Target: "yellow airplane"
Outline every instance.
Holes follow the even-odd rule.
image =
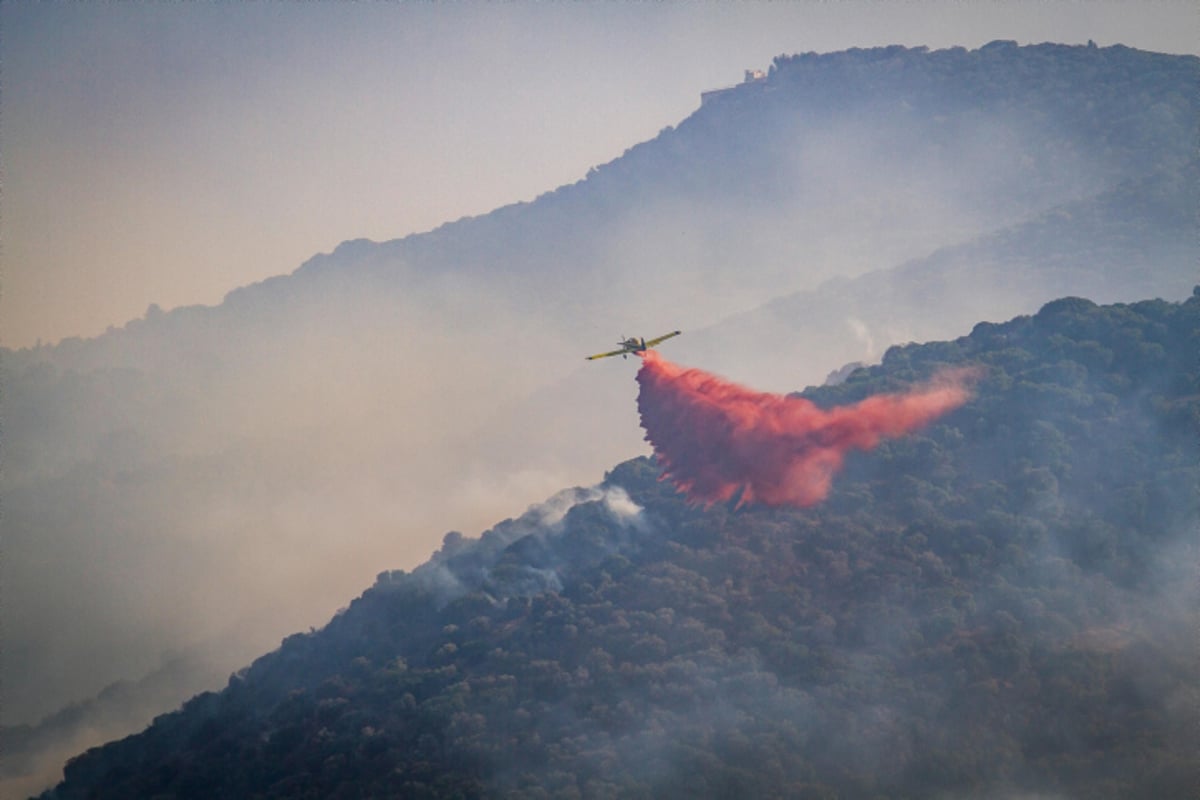
[[[681,331],[677,330],[650,340],[635,337],[625,338],[619,342],[620,349],[586,357],[586,360],[592,360],[619,355],[626,358],[629,353],[638,354],[674,336],[680,335]]]

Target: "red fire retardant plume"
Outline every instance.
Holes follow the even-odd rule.
[[[730,500],[741,489],[739,505],[754,502],[770,505],[810,506],[825,499],[849,449],[871,450],[885,437],[897,437],[918,429],[968,400],[970,372],[958,369],[903,394],[876,395],[853,405],[822,410],[806,399],[753,391],[703,371],[673,365],[651,350],[641,354],[644,361],[637,375],[641,423],[667,478],[693,501],[709,504]]]

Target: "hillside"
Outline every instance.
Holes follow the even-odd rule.
[[[479,530],[566,485],[592,484],[613,464],[644,452],[624,363],[584,364],[582,357],[619,337],[683,329],[668,355],[770,389],[791,390],[819,380],[848,361],[875,362],[891,343],[952,337],[976,322],[1030,313],[1055,296],[1082,295],[1108,302],[1184,296],[1194,282],[1199,59],[1112,48],[995,44],[972,51],[895,47],[778,57],[765,80],[735,87],[623,156],[531,201],[391,242],[350,241],[280,277],[233,290],[219,306],[158,309],[96,338],[19,351],[1,351],[5,558],[1,564],[6,742],[22,753],[72,720],[71,744],[120,736],[170,705],[157,675],[179,676],[178,701],[272,646],[285,633],[318,625],[385,565],[410,568],[427,558],[445,529]],[[107,692],[131,706],[88,718],[89,699],[120,683],[157,686],[143,706],[130,691]],[[208,662],[162,671],[200,651]],[[2,781],[32,756],[3,763]]]
[[[72,760],[64,783],[45,797],[697,797],[888,797],[1040,795],[1084,797],[1183,796],[1197,781],[1195,578],[1200,477],[1200,292],[1187,301],[1102,305],[1070,297],[1003,324],[982,323],[958,340],[892,348],[879,366],[855,371],[844,383],[803,393],[820,406],[846,403],[913,383],[950,364],[983,369],[974,400],[924,431],[851,458],[826,503],[804,510],[692,506],[661,481],[647,458],[623,463],[596,489],[568,491],[473,540],[451,532],[432,561],[411,571],[389,571],[322,630],[297,635],[232,678],[224,692],[202,694],[140,734]]]

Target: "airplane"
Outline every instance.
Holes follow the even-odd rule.
[[[675,336],[680,335],[681,331],[677,330],[650,340],[635,337],[623,338],[619,343],[620,349],[586,357],[586,360],[592,360],[619,355],[626,359],[628,354],[639,354],[666,340]]]

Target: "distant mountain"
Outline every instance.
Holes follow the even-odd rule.
[[[595,490],[572,490],[471,540],[449,533],[435,558],[410,572],[388,572],[322,630],[296,635],[231,679],[225,691],[200,695],[143,732],[70,761],[64,782],[45,798],[199,797],[900,797],[965,796],[1178,797],[1195,787],[1196,609],[1197,510],[1200,506],[1200,293],[1185,302],[1100,306],[1076,297],[1053,301],[1032,317],[979,326],[958,340],[892,348],[880,366],[857,370],[841,385],[804,392],[820,406],[850,402],[922,379],[949,365],[982,370],[974,399],[925,431],[852,458],[826,503],[807,510],[689,506],[644,458],[619,465]]]
[[[1125,183],[1093,197],[1061,205],[1016,224],[937,251],[925,257],[853,278],[836,278],[816,288],[775,299],[764,306],[706,328],[691,344],[693,357],[710,368],[757,384],[776,383],[781,391],[789,387],[781,381],[815,380],[816,374],[800,372],[814,349],[837,363],[860,360],[876,361],[890,345],[949,336],[981,319],[998,320],[1033,309],[1050,297],[1076,293],[1103,302],[1126,300],[1146,291],[1165,298],[1185,296],[1196,281],[1200,252],[1197,239],[1197,214],[1200,210],[1200,162],[1194,160],[1183,166]],[[770,359],[746,357],[760,348],[769,342]]]
[[[316,309],[328,314],[334,297],[386,291],[389,306],[408,293],[461,288],[464,279],[497,291],[492,302],[563,325],[581,312],[603,324],[630,303],[647,312],[682,294],[720,317],[749,297],[762,301],[827,278],[887,267],[1155,173],[1181,169],[1195,158],[1194,137],[1200,106],[1192,90],[1200,73],[1200,59],[1130,50],[1053,45],[1022,47],[998,41],[976,51],[894,47],[777,57],[766,79],[738,86],[587,177],[536,198],[391,242],[352,241],[303,265],[293,274],[235,290],[215,309],[194,308],[161,315],[86,343],[75,340],[37,357],[67,366],[126,363],[145,368],[155,354],[133,344],[144,339],[195,344],[232,328],[262,335],[276,322]]]
[[[420,564],[446,529],[476,530],[566,485],[595,482],[607,466],[643,451],[626,363],[584,364],[581,358],[619,337],[683,329],[668,355],[782,391],[818,381],[848,361],[874,361],[892,342],[952,336],[980,319],[1003,320],[1067,293],[1114,301],[1185,295],[1196,259],[1195,131],[1200,127],[1200,59],[1131,50],[997,42],[975,51],[889,48],[779,57],[765,78],[717,95],[686,119],[572,184],[519,204],[392,242],[350,241],[283,276],[232,291],[219,306],[158,310],[94,339],[0,354],[3,376],[4,605],[6,723],[29,725],[114,683],[151,674],[169,654],[201,647],[230,671],[289,632],[319,624],[382,566]],[[90,734],[97,742],[121,732],[106,727]]]
[[[219,684],[228,674],[228,670],[214,665],[202,651],[177,655],[150,674],[137,681],[119,681],[105,688],[95,697],[67,707],[33,725],[13,725],[0,727],[0,749],[4,762],[4,776],[0,780],[0,796],[7,798],[27,797],[38,793],[61,778],[62,764],[69,755],[83,751],[99,743],[143,728],[162,710],[178,706],[181,692],[196,693]]]

